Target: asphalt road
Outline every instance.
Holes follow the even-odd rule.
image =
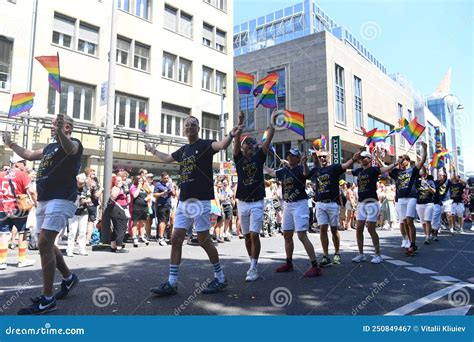
[[[275,270],[284,260],[284,244],[281,236],[262,239],[262,249],[259,263],[260,279],[252,283],[245,283],[244,278],[249,265],[243,241],[235,238],[230,242],[218,245],[221,261],[229,286],[224,292],[212,295],[205,295],[200,292],[213,277],[212,268],[203,250],[197,246],[183,246],[183,263],[180,268],[178,295],[165,298],[155,298],[149,291],[150,287],[157,285],[167,279],[170,246],[161,247],[156,242],[137,248],[130,247],[130,253],[117,255],[105,251],[89,252],[89,256],[77,256],[65,259],[69,266],[80,277],[81,282],[66,299],[58,302],[58,310],[51,315],[305,315],[406,315],[429,314],[472,315],[474,310],[471,306],[474,302],[474,232],[467,229],[465,233],[452,236],[444,232],[440,237],[440,241],[428,246],[422,244],[421,230],[419,226],[419,254],[414,257],[406,257],[400,247],[401,238],[398,231],[379,231],[383,255],[386,259],[382,264],[374,265],[368,261],[357,265],[350,261],[356,254],[355,232],[341,232],[343,264],[324,269],[321,277],[310,279],[303,278],[303,273],[309,266],[309,261],[300,242],[295,238],[294,273],[276,274]],[[41,272],[38,253],[29,251],[30,257],[37,260],[36,266],[20,269],[16,268],[17,252],[9,251],[8,268],[0,273],[0,315],[14,315],[18,309],[29,304],[29,297],[41,294]],[[322,252],[318,234],[309,234],[320,258]],[[369,235],[365,233],[366,253],[373,252]],[[332,242],[329,253],[333,253]]]

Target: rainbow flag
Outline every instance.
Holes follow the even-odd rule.
[[[211,202],[211,215],[221,216],[222,215],[221,210],[217,204],[216,200],[214,199],[212,199]]]
[[[283,119],[281,124],[278,124],[278,120],[276,120],[275,124],[293,131],[298,134],[302,136],[304,140],[305,135],[304,124],[304,115],[300,113],[287,110],[283,110]]]
[[[147,131],[148,123],[148,114],[144,113],[145,112],[140,112],[139,115],[139,129],[143,132],[145,133]]]
[[[59,93],[61,93],[61,89],[59,59],[59,53],[55,56],[45,56],[35,57],[43,66],[47,70],[49,74],[48,76],[48,80],[51,86]]]
[[[323,135],[321,135],[320,138],[314,140],[313,143],[312,143],[316,150],[321,150],[319,149],[325,150],[327,147],[327,140],[325,136]]]
[[[440,152],[444,149],[441,142],[441,134],[440,129],[439,127],[435,127],[435,150],[436,152]]]
[[[241,72],[237,70],[236,71],[236,76],[239,94],[248,94],[251,92],[254,82],[254,75]]]
[[[8,116],[8,118],[11,118],[16,116],[22,113],[30,110],[33,106],[35,93],[31,92],[25,92],[27,93],[23,93],[13,94],[10,108]]]
[[[402,134],[409,143],[411,145],[413,145],[422,134],[426,128],[417,122],[417,118],[415,117],[405,128],[402,132]]]
[[[261,105],[266,108],[272,109],[277,108],[277,100],[276,96],[277,88],[277,84],[274,84],[273,86],[268,92],[262,93],[256,104],[255,108],[256,108],[260,105]]]
[[[375,128],[367,132],[362,126],[361,129],[363,133],[367,138],[366,145],[370,145],[372,143],[381,142],[385,141],[385,139],[387,136],[387,130],[379,130]]]
[[[400,126],[393,129],[389,132],[385,138],[386,139],[391,136],[402,131],[409,123],[405,118],[403,118],[398,121],[399,125]]]
[[[263,134],[261,141],[261,143],[265,142],[267,139],[267,129]]]
[[[278,73],[272,73],[270,74],[269,74],[264,78],[257,82],[257,83],[253,91],[254,96],[257,96],[261,94],[264,95],[268,93],[273,89],[274,85],[278,84],[278,77],[279,77]],[[273,92],[276,93],[276,91]]]
[[[440,168],[444,166],[444,161],[443,163],[444,156],[448,155],[449,154],[448,150],[445,149],[445,150],[438,152],[436,152],[434,153],[430,164],[431,168]]]

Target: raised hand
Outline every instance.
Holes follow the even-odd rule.
[[[154,144],[150,143],[146,143],[145,146],[145,151],[150,152],[148,153],[154,154],[154,153],[156,150],[156,146]]]
[[[245,117],[245,113],[242,111],[240,111],[238,118],[239,122],[238,120],[238,125],[243,125],[244,123]]]
[[[5,145],[9,147],[10,147],[12,143],[13,145],[13,139],[12,141],[11,134],[8,132],[3,132],[3,141],[4,145]]]

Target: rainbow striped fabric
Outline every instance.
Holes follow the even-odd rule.
[[[30,110],[33,106],[35,93],[31,92],[27,92],[23,93],[13,94],[10,108],[8,116],[9,118],[14,117],[22,113]]]
[[[321,135],[320,138],[314,140],[312,144],[316,150],[321,150],[319,149],[325,150],[327,147],[327,140],[325,136],[323,135]]]
[[[266,141],[267,139],[267,129],[263,134],[261,141],[262,143]]]
[[[389,132],[385,138],[385,139],[393,135],[402,131],[409,123],[405,118],[403,118],[398,121],[399,125],[400,126],[393,129]]]
[[[430,164],[431,168],[439,168],[443,167],[444,163],[443,158],[449,154],[448,149],[447,151],[446,149],[441,151],[433,153],[432,159]]]
[[[282,119],[280,124],[279,121],[281,120],[276,119],[275,123],[281,127],[284,127],[302,136],[304,140],[305,135],[304,124],[304,115],[300,113],[287,110],[283,110],[283,121]]]
[[[254,75],[245,73],[240,71],[236,70],[236,76],[239,94],[248,94],[251,92],[254,82]]]
[[[268,93],[273,89],[274,85],[278,84],[278,77],[279,77],[278,73],[273,73],[269,74],[264,78],[258,81],[253,91],[254,96],[257,96],[261,94],[264,95]],[[276,93],[276,91],[273,92]]]
[[[370,145],[372,143],[381,142],[385,141],[385,139],[387,136],[388,131],[386,130],[379,130],[375,128],[369,131],[366,131],[362,126],[361,129],[363,133],[367,138],[366,145]]]
[[[139,115],[139,129],[143,132],[145,133],[147,131],[148,123],[148,114],[144,113],[145,112],[140,112]]]
[[[402,134],[409,143],[411,145],[413,145],[422,134],[424,132],[425,128],[425,127],[417,122],[417,118],[415,117],[405,128],[402,132]]]
[[[277,99],[276,95],[277,89],[277,85],[275,84],[270,88],[268,92],[262,93],[256,104],[255,108],[256,108],[260,105],[261,105],[266,108],[272,109],[277,108]]]
[[[35,57],[43,66],[47,70],[49,74],[48,76],[48,80],[51,86],[59,93],[61,93],[60,71],[59,62],[59,53],[55,56],[45,56]]]

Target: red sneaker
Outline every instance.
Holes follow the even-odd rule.
[[[293,270],[293,266],[292,264],[288,264],[286,263],[276,269],[276,272],[280,273],[283,272],[292,272]]]
[[[320,276],[322,275],[322,272],[319,266],[313,266],[307,270],[304,274],[305,279],[306,278],[310,278]]]

